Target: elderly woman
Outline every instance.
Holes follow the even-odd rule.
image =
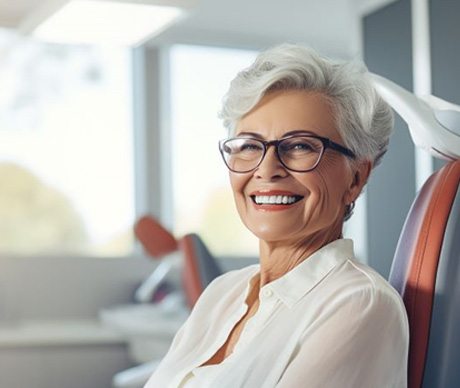
[[[308,49],[294,45],[281,45],[260,54],[253,65],[238,74],[231,84],[221,114],[231,137],[220,143],[220,150],[229,173],[237,209],[243,222],[260,240],[260,263],[222,275],[209,285],[196,304],[189,318],[177,334],[168,353],[145,387],[292,388],[370,388],[405,388],[409,333],[405,308],[399,295],[378,273],[355,259],[352,241],[342,238],[343,223],[351,214],[354,203],[367,181],[371,171],[380,161],[387,148],[393,122],[391,110],[372,88],[365,67],[359,64],[333,62]]]

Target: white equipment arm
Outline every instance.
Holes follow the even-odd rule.
[[[424,149],[434,156],[443,159],[452,161],[460,158],[460,106],[448,102],[434,96],[418,97],[391,81],[375,74],[371,74],[371,79],[377,91],[381,96],[401,117],[408,125],[412,139],[417,146]]]

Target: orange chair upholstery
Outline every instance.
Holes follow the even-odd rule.
[[[158,259],[165,255],[175,251],[178,249],[178,244],[174,236],[167,230],[153,217],[149,215],[145,215],[137,221],[134,227],[134,232],[137,238],[141,243],[145,251],[153,258]]]
[[[179,246],[183,253],[184,260],[183,275],[183,285],[188,305],[192,308],[205,288],[213,279],[222,274],[222,271],[216,260],[209,251],[204,243],[198,235],[192,233],[184,236],[179,242]]]
[[[389,280],[402,296],[407,310],[410,328],[410,341],[408,375],[408,388],[439,388],[460,387],[460,368],[456,365],[460,354],[460,197],[459,187],[460,179],[460,160],[447,164],[428,179],[416,197],[407,217],[395,254]]]

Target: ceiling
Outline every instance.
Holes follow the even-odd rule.
[[[286,41],[308,44],[328,54],[349,57],[360,53],[360,31],[359,16],[383,6],[395,0],[234,0],[196,0],[196,5],[186,18],[177,23],[149,42],[149,44],[160,44],[176,42],[258,48]],[[15,29],[47,2],[55,3],[63,0],[0,0],[0,26]]]

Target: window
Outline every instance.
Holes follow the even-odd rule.
[[[198,233],[206,242],[213,254],[243,256],[257,255],[257,241],[241,222],[234,205],[227,172],[218,150],[218,140],[226,137],[227,133],[217,115],[224,95],[237,72],[250,65],[256,56],[255,52],[242,50],[193,46],[177,45],[172,47],[170,52],[171,80],[171,108],[172,152],[174,224],[174,231],[177,236],[192,232]]]
[[[118,256],[130,253],[134,244],[131,230],[134,217],[134,206],[131,103],[131,70],[130,53],[127,49],[45,44],[8,33],[0,30],[0,78],[2,86],[0,90],[0,187],[0,252],[21,255],[63,254],[77,254],[103,256]]]

